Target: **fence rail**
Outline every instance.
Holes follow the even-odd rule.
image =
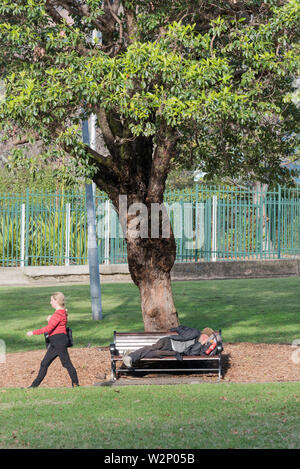
[[[189,190],[167,192],[165,196],[165,205],[175,237],[177,246],[176,262],[186,262],[296,258],[300,256],[300,189],[277,188],[277,190],[266,192],[258,192],[220,186],[207,186],[200,184]],[[87,227],[85,197],[85,193],[67,193],[63,194],[43,193],[32,193],[28,191],[23,195],[14,195],[0,194],[0,266],[57,265],[67,265],[84,264],[88,263],[87,242]],[[105,194],[99,193],[95,196],[99,263],[127,263],[126,242],[115,210]]]

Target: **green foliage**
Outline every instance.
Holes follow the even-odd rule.
[[[118,54],[106,53],[105,47],[115,47],[118,42],[115,36],[109,41],[103,36],[103,47],[92,45],[87,36],[95,20],[104,21],[108,12],[95,1],[88,0],[89,13],[82,13],[79,6],[74,6],[71,12],[73,23],[50,23],[45,1],[21,0],[11,2],[5,0],[0,7],[0,65],[6,84],[6,101],[0,108],[1,122],[12,120],[36,132],[46,143],[56,145],[73,154],[82,165],[83,173],[92,176],[97,167],[91,168],[90,157],[82,144],[78,123],[90,113],[103,109],[118,116],[119,121],[124,123],[130,138],[149,137],[155,142],[162,124],[172,131],[182,147],[181,163],[187,167],[193,159],[208,175],[224,174],[235,175],[241,171],[253,172],[260,178],[270,180],[278,173],[282,156],[290,154],[296,144],[292,131],[296,132],[299,127],[299,113],[290,96],[293,79],[299,72],[299,42],[300,7],[298,1],[271,2],[259,23],[243,16],[224,14],[207,19],[205,28],[199,24],[197,2],[192,2],[187,12],[184,2],[134,2],[124,2],[125,11],[131,12],[139,5],[139,13],[136,17],[135,37],[120,46]],[[125,13],[115,24],[115,35],[126,27]],[[256,2],[247,2],[249,8],[254,10]],[[186,15],[191,24],[182,21]],[[185,153],[186,144],[190,150]],[[282,169],[281,176],[287,175]],[[222,11],[220,4],[217,11]]]
[[[51,149],[49,152],[32,155],[25,154],[23,150],[14,150],[11,154],[7,163],[2,167],[0,167],[0,191],[4,193],[25,194],[27,187],[33,192],[47,191],[50,192],[60,192],[67,188],[81,189],[85,179],[81,176],[83,167],[74,165],[72,160],[66,158],[64,151],[62,159],[56,149]]]
[[[0,169],[0,184],[1,192],[5,193],[24,194],[27,188],[37,192],[42,191],[55,191],[57,188],[62,189],[63,186],[61,181],[58,182],[54,176],[52,168],[45,168],[41,171],[38,170],[33,172],[30,170],[18,167],[18,169],[15,164],[10,168],[5,167]]]
[[[166,184],[166,188],[168,191],[177,190],[183,190],[187,188],[193,188],[195,184],[194,179],[194,175],[193,171],[187,170],[179,170],[173,169],[175,170],[170,171]]]

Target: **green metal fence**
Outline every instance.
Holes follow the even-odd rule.
[[[297,258],[300,254],[300,189],[278,188],[274,191],[262,192],[218,186],[208,186],[200,184],[189,190],[167,192],[165,196],[165,205],[176,240],[177,248],[177,262],[187,262]],[[0,266],[57,265],[67,265],[84,264],[88,263],[87,248],[87,225],[84,193],[66,193],[62,194],[44,193],[32,193],[28,191],[25,195],[14,195],[0,194]],[[95,198],[99,256],[99,263],[127,263],[126,243],[116,213],[105,194],[97,193]]]

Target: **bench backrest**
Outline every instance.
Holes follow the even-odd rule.
[[[127,351],[133,351],[143,347],[152,345],[157,342],[160,338],[176,334],[172,332],[167,331],[165,332],[155,332],[149,333],[147,332],[129,333],[114,332],[114,342],[116,350],[119,355],[123,355]]]

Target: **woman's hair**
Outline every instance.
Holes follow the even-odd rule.
[[[62,307],[65,308],[65,297],[63,293],[59,292],[56,292],[52,294],[51,297],[52,298]]]

